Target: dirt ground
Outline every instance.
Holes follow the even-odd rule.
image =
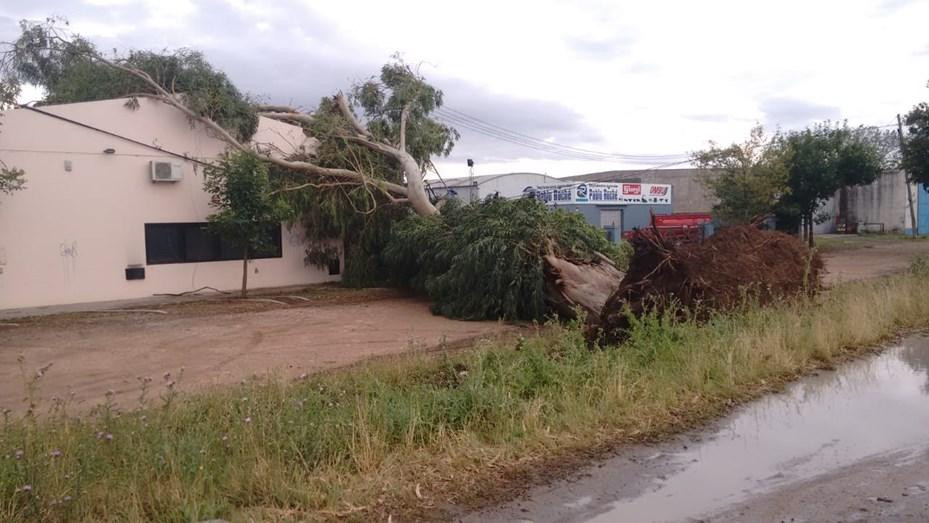
[[[891,238],[876,236],[822,235],[819,241],[827,271],[825,282],[829,285],[846,281],[878,277],[907,269],[915,256],[922,254],[929,254],[929,240],[913,240],[900,237]]]
[[[86,406],[100,403],[108,390],[114,390],[116,400],[123,404],[133,401],[139,392],[139,377],[157,378],[168,372],[177,377],[183,367],[180,389],[187,390],[212,384],[233,383],[253,375],[275,372],[287,377],[349,365],[376,356],[394,355],[447,343],[460,345],[478,337],[495,335],[514,328],[495,322],[462,322],[431,315],[427,303],[388,289],[355,290],[329,286],[320,286],[264,296],[246,302],[223,296],[193,301],[187,300],[143,306],[162,310],[164,314],[126,313],[73,313],[0,320],[0,409],[23,410],[25,376],[34,376],[36,369],[52,364],[41,381],[40,396],[45,399],[73,395],[75,404]],[[824,239],[828,283],[873,277],[905,269],[916,254],[929,253],[929,241],[838,237]]]
[[[286,378],[352,364],[365,359],[473,341],[477,337],[493,336],[515,327],[495,322],[469,322],[452,320],[431,314],[427,302],[392,292],[375,292],[344,289],[326,293],[325,300],[313,295],[303,300],[269,298],[287,305],[264,301],[223,304],[227,299],[161,306],[166,314],[119,313],[71,314],[16,320],[18,327],[0,327],[0,409],[25,410],[25,380],[47,364],[51,366],[40,381],[40,395],[45,405],[52,397],[68,398],[70,394],[78,411],[101,402],[110,389],[119,405],[130,406],[137,400],[141,377],[151,377],[155,383],[163,383],[162,375],[169,372],[175,380],[184,370],[177,387],[183,391],[214,384],[234,383],[253,375],[274,372]]]

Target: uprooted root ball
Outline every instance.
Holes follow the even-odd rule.
[[[762,304],[804,292],[815,292],[821,285],[823,262],[819,255],[810,251],[800,240],[781,232],[761,230],[749,225],[726,227],[702,243],[675,245],[653,229],[643,231],[632,240],[634,252],[627,272],[619,287],[606,302],[595,334],[603,343],[610,344],[622,339],[623,333],[629,326],[629,314],[637,317],[649,311],[682,313],[686,311],[703,316],[713,311],[730,309],[750,299]]]

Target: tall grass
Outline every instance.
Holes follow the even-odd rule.
[[[213,518],[297,520],[343,517],[360,520],[401,513],[434,516],[433,508],[465,500],[505,483],[508,473],[583,449],[659,436],[708,418],[815,365],[829,364],[905,329],[929,326],[929,278],[916,273],[838,287],[816,298],[761,308],[750,305],[702,324],[650,316],[635,323],[630,338],[619,348],[588,350],[578,325],[552,326],[510,344],[484,344],[470,351],[440,357],[399,359],[290,382],[268,378],[198,394],[176,395],[170,376],[153,378],[138,409],[121,412],[108,402],[88,415],[70,416],[63,402],[47,415],[6,416],[0,434],[0,521],[142,520],[193,521]],[[40,387],[41,377],[27,380]]]

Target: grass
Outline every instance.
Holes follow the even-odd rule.
[[[897,241],[921,241],[926,240],[926,237],[914,237],[910,235],[905,235],[901,233],[865,233],[861,234],[835,234],[814,236],[815,245],[820,252],[831,252],[865,248],[870,248],[883,243]]]
[[[439,357],[398,359],[290,382],[269,377],[200,394],[177,394],[172,375],[148,380],[138,408],[122,412],[108,402],[87,415],[67,415],[67,402],[58,402],[49,415],[6,416],[0,431],[0,521],[145,520],[149,521],[350,519],[367,520],[393,516],[441,517],[440,507],[486,499],[522,480],[523,471],[543,470],[575,455],[619,443],[654,438],[721,414],[735,404],[772,389],[812,367],[831,365],[907,329],[929,327],[929,280],[926,271],[840,286],[820,296],[762,308],[751,306],[701,324],[648,316],[635,324],[630,338],[619,348],[589,351],[579,325],[551,326],[508,345],[483,344],[473,350]],[[29,377],[26,389],[41,387],[41,373]]]

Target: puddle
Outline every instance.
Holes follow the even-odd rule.
[[[698,434],[698,443],[682,438],[680,443],[659,446],[657,458],[655,448],[633,450],[599,465],[588,478],[539,489],[525,499],[488,516],[490,520],[516,515],[536,522],[549,521],[631,522],[691,520],[720,510],[778,487],[826,474],[876,456],[893,453],[922,452],[929,446],[929,336],[913,336],[877,356],[845,365],[839,369],[803,379],[782,392],[751,403],[719,423],[714,430]]]
[[[606,512],[587,520],[592,522],[641,521],[673,521],[708,513],[782,484],[805,479],[846,466],[876,455],[929,445],[929,337],[914,337],[874,358],[850,363],[837,370],[801,380],[783,393],[754,402],[726,421],[720,429],[695,447],[675,455],[673,461],[684,466],[678,472],[655,484],[644,495],[616,502]]]

